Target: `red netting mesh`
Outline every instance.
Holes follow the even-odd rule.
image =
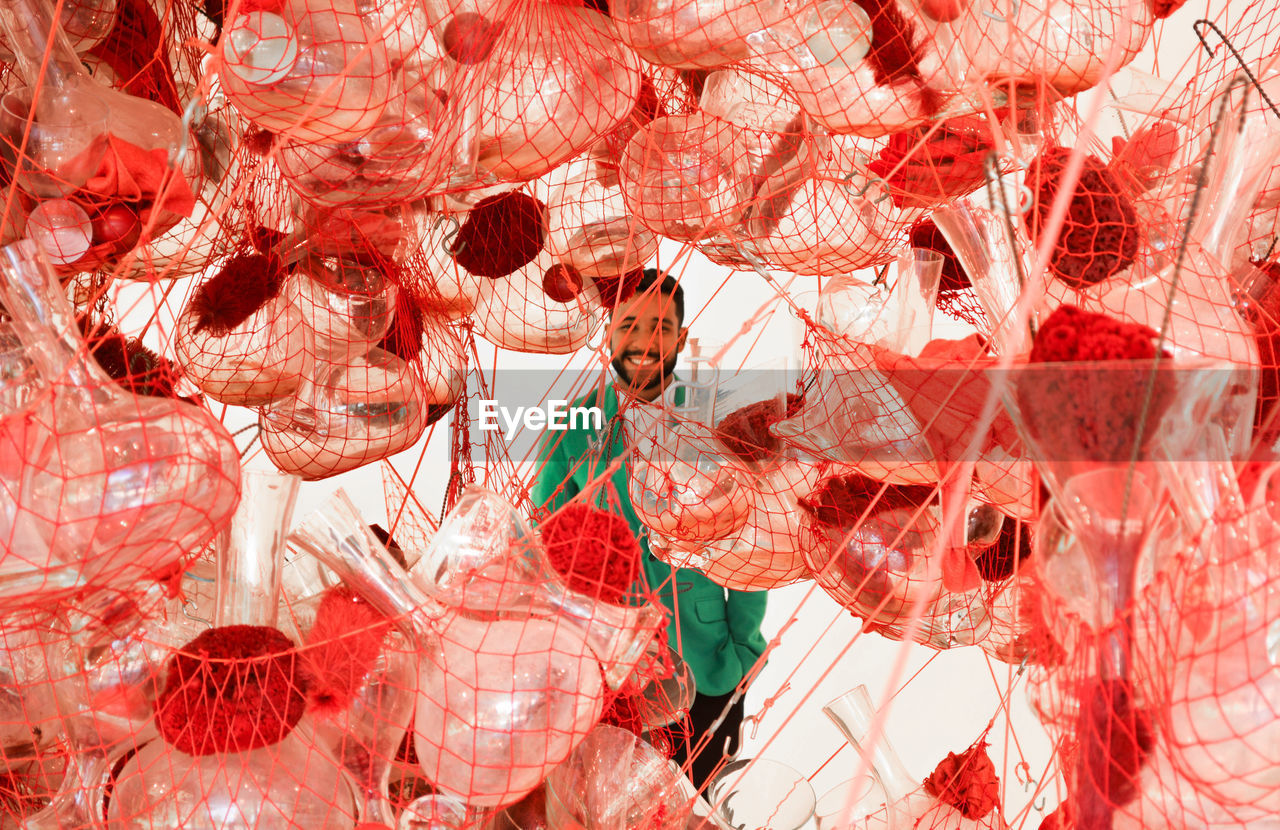
[[[394,0],[0,0],[0,745],[0,828],[637,828],[857,826],[1123,828],[1269,827],[1280,810],[1275,592],[1278,266],[1280,125],[1276,9],[1269,2],[838,0]],[[991,686],[998,711],[947,711],[970,727],[956,746],[913,744],[907,770],[884,738],[889,703],[931,682],[945,703],[960,680]],[[810,741],[775,765],[829,678],[896,690],[877,707],[855,689],[826,707],[855,752],[824,760]],[[562,430],[520,407],[558,401],[601,409],[599,423]],[[840,658],[824,659],[816,642],[857,618]],[[889,640],[896,658],[882,666],[844,652]],[[729,343],[709,356],[685,339],[723,336]],[[489,429],[482,408],[498,402],[511,421]],[[814,799],[826,774],[847,782]],[[1036,723],[1011,714],[1026,695]]]

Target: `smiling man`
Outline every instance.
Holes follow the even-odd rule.
[[[603,429],[577,428],[543,435],[539,458],[542,465],[531,494],[534,502],[550,513],[575,497],[623,516],[640,541],[644,565],[636,588],[638,593],[655,594],[670,612],[665,641],[679,652],[694,674],[698,694],[689,716],[690,742],[677,746],[676,759],[683,764],[689,759],[691,748],[697,752],[690,765],[690,778],[701,787],[721,760],[736,754],[744,711],[742,699],[733,700],[735,690],[766,649],[760,628],[766,607],[766,593],[725,590],[695,570],[674,568],[649,553],[646,528],[637,518],[628,495],[627,451],[671,406],[681,404],[680,387],[673,385],[678,357],[686,343],[683,290],[674,278],[646,269],[634,296],[616,307],[610,317],[610,346],[615,382],[574,402],[578,406],[600,406],[606,419]],[[621,456],[623,461],[613,475],[607,475],[608,464]]]

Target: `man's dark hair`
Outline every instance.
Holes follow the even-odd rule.
[[[653,268],[644,269],[642,276],[636,286],[635,297],[648,292],[656,286],[659,293],[672,298],[676,314],[678,326],[683,326],[684,314],[684,293],[676,278],[667,273],[660,274],[658,270]]]

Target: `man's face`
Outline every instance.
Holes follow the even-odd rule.
[[[688,328],[680,328],[673,299],[655,288],[618,306],[611,316],[610,342],[613,368],[619,379],[620,389],[647,402],[659,397],[674,372],[679,352],[684,348]]]

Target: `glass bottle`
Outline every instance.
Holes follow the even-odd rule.
[[[839,819],[831,823],[836,828],[852,827],[854,818],[875,815],[882,820],[886,830],[904,830],[912,825],[913,818],[928,808],[929,797],[919,790],[920,782],[913,778],[888,740],[866,687],[861,684],[823,707],[823,711],[840,730],[859,758],[859,767],[865,763],[874,785],[868,793],[869,799],[884,798],[879,805],[859,802],[847,804]],[[851,796],[866,790],[850,781],[847,793]]]
[[[305,520],[290,538],[294,548],[325,561],[351,588],[403,628],[418,656],[419,672],[417,708],[414,721],[416,753],[425,776],[442,791],[482,808],[511,805],[530,793],[581,741],[601,714],[605,676],[601,671],[601,659],[607,672],[616,667],[608,657],[597,657],[583,632],[602,627],[618,655],[632,653],[634,638],[641,641],[639,652],[653,635],[653,628],[629,634],[608,625],[607,608],[592,609],[584,620],[568,609],[553,619],[525,614],[496,618],[450,607],[433,598],[403,572],[368,529],[344,493],[339,490],[322,511]],[[549,597],[532,607],[553,608],[555,600]],[[517,586],[517,594],[537,590],[538,586]]]
[[[709,785],[707,798],[722,821],[734,830],[801,830],[814,815],[816,799],[812,786],[805,777],[787,765],[776,761],[755,758],[732,761],[719,772]]]
[[[15,55],[20,73],[30,88],[42,90],[32,107],[35,122],[57,120],[60,114],[77,111],[81,106],[97,112],[94,101],[104,103],[108,110],[105,132],[145,150],[162,149],[175,154],[185,143],[184,131],[177,115],[160,104],[103,86],[87,72],[54,14],[50,0],[5,0],[0,6],[0,24]],[[92,119],[84,125],[90,130],[100,126]]]
[[[165,573],[190,552],[211,541],[231,517],[239,496],[240,458],[230,434],[207,411],[178,400],[131,395],[115,383],[85,351],[71,307],[57,279],[33,242],[23,239],[0,250],[0,300],[13,316],[17,332],[52,389],[24,411],[0,422],[0,431],[21,460],[0,478],[13,510],[0,512],[0,538],[42,539],[40,560],[23,566],[48,569],[73,562],[79,568],[77,577],[92,585],[123,585]]]

